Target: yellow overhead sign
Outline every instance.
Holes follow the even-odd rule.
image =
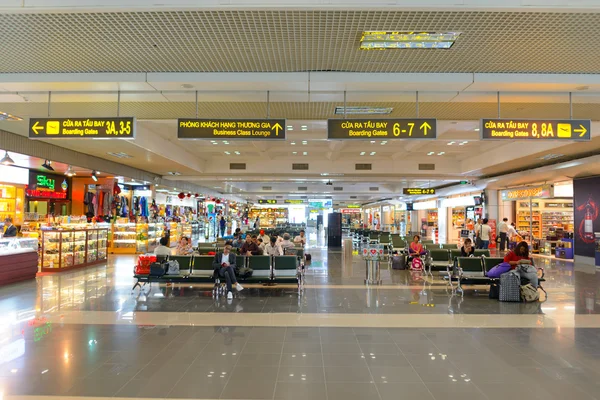
[[[433,118],[408,118],[404,119],[328,119],[328,139],[416,139],[436,139],[436,131],[437,121]]]
[[[286,123],[285,119],[236,119],[232,120],[218,119],[178,119],[178,128],[177,133],[179,139],[214,139],[229,140],[236,139],[259,140],[285,140],[285,127]]]
[[[432,195],[436,193],[436,192],[435,188],[404,188],[403,190],[403,194],[406,195]]]
[[[560,140],[589,141],[591,138],[591,120],[525,120],[503,119],[482,119],[481,124],[480,131],[482,139],[513,140]]]
[[[108,117],[104,118],[31,118],[29,122],[29,138],[45,139],[60,138],[92,138],[113,139],[117,138],[126,139],[133,139],[135,136],[135,118],[131,117]]]

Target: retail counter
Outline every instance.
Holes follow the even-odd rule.
[[[0,240],[0,286],[29,279],[34,279],[38,270],[38,241],[34,238],[5,238]]]
[[[107,247],[108,229],[95,228],[91,229],[57,230],[42,230],[42,255],[41,272],[58,272],[71,269],[83,267],[99,263],[105,262],[107,257]]]

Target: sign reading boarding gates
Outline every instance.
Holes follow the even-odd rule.
[[[523,120],[501,119],[482,119],[480,130],[482,139],[505,140],[535,140],[546,141],[559,140],[582,141],[589,141],[591,137],[591,120]]]
[[[179,139],[196,139],[231,140],[235,139],[258,140],[286,140],[285,129],[286,123],[285,119],[178,119],[178,126],[177,133]]]
[[[406,119],[328,119],[328,139],[381,139],[385,140],[392,139],[436,139],[437,120],[432,118],[410,118]]]
[[[406,195],[432,195],[436,193],[436,192],[435,188],[404,188],[403,190],[403,194]]]
[[[135,118],[131,117],[106,117],[104,118],[31,118],[29,122],[29,138],[34,139],[43,139],[66,138],[70,139],[77,138],[108,139],[135,139]]]

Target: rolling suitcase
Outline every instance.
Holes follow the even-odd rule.
[[[407,268],[405,255],[394,255],[392,258],[392,269],[397,270],[406,270]]]
[[[513,271],[509,271],[509,272],[502,274],[500,278],[500,287],[499,300],[505,302],[521,302],[521,290],[520,292],[521,282],[520,277],[517,273]]]

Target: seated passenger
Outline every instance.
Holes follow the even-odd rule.
[[[193,250],[189,240],[187,236],[182,236],[176,248],[176,255],[181,256],[185,256],[193,254]]]
[[[302,230],[298,233],[300,234],[294,238],[294,243],[297,244],[302,245],[302,246],[306,245],[306,239],[305,232],[306,231]]]
[[[280,246],[277,242],[277,237],[273,236],[270,239],[270,243],[269,243],[265,246],[265,250],[264,254],[270,256],[279,256],[283,255],[283,251]]]
[[[166,237],[161,237],[159,241],[159,246],[155,247],[154,254],[158,256],[168,256],[172,255],[171,249],[167,246],[168,242],[168,238]]]
[[[270,241],[270,237],[266,234],[264,230],[260,230],[260,235],[259,233],[258,239],[262,239],[263,243],[265,243],[265,245]]]
[[[461,248],[461,257],[465,257],[474,256],[475,252],[475,249],[470,238],[465,238],[463,244]]]
[[[232,288],[232,284],[236,284],[236,290],[240,291],[244,289],[237,281],[233,266],[236,266],[236,258],[235,254],[231,253],[232,246],[230,242],[227,242],[222,252],[217,253],[213,261],[213,267],[215,271],[221,278],[225,278],[227,286],[227,299],[233,299]]]
[[[533,265],[529,253],[529,247],[527,242],[523,241],[516,245],[515,249],[508,252],[504,258],[504,262],[511,264],[511,269],[519,273],[520,277],[527,279],[536,288],[538,287],[539,279],[537,275],[537,270]]]
[[[246,240],[243,244],[240,250],[240,254],[251,256],[249,255],[259,255],[259,250],[258,246],[255,242],[256,238],[256,234],[252,236],[248,234],[246,236]]]
[[[233,248],[237,249],[241,248],[244,242],[243,241],[240,233],[236,233],[234,236],[234,241],[233,239],[232,246]]]
[[[283,240],[280,245],[284,252],[285,254],[285,250],[288,249],[295,249],[295,245],[290,241],[291,237],[290,234],[286,233],[283,236]]]
[[[413,238],[413,240],[410,244],[409,249],[409,255],[413,256],[418,255],[422,255],[426,254],[426,251],[423,246],[420,242],[420,236],[416,234]]]

